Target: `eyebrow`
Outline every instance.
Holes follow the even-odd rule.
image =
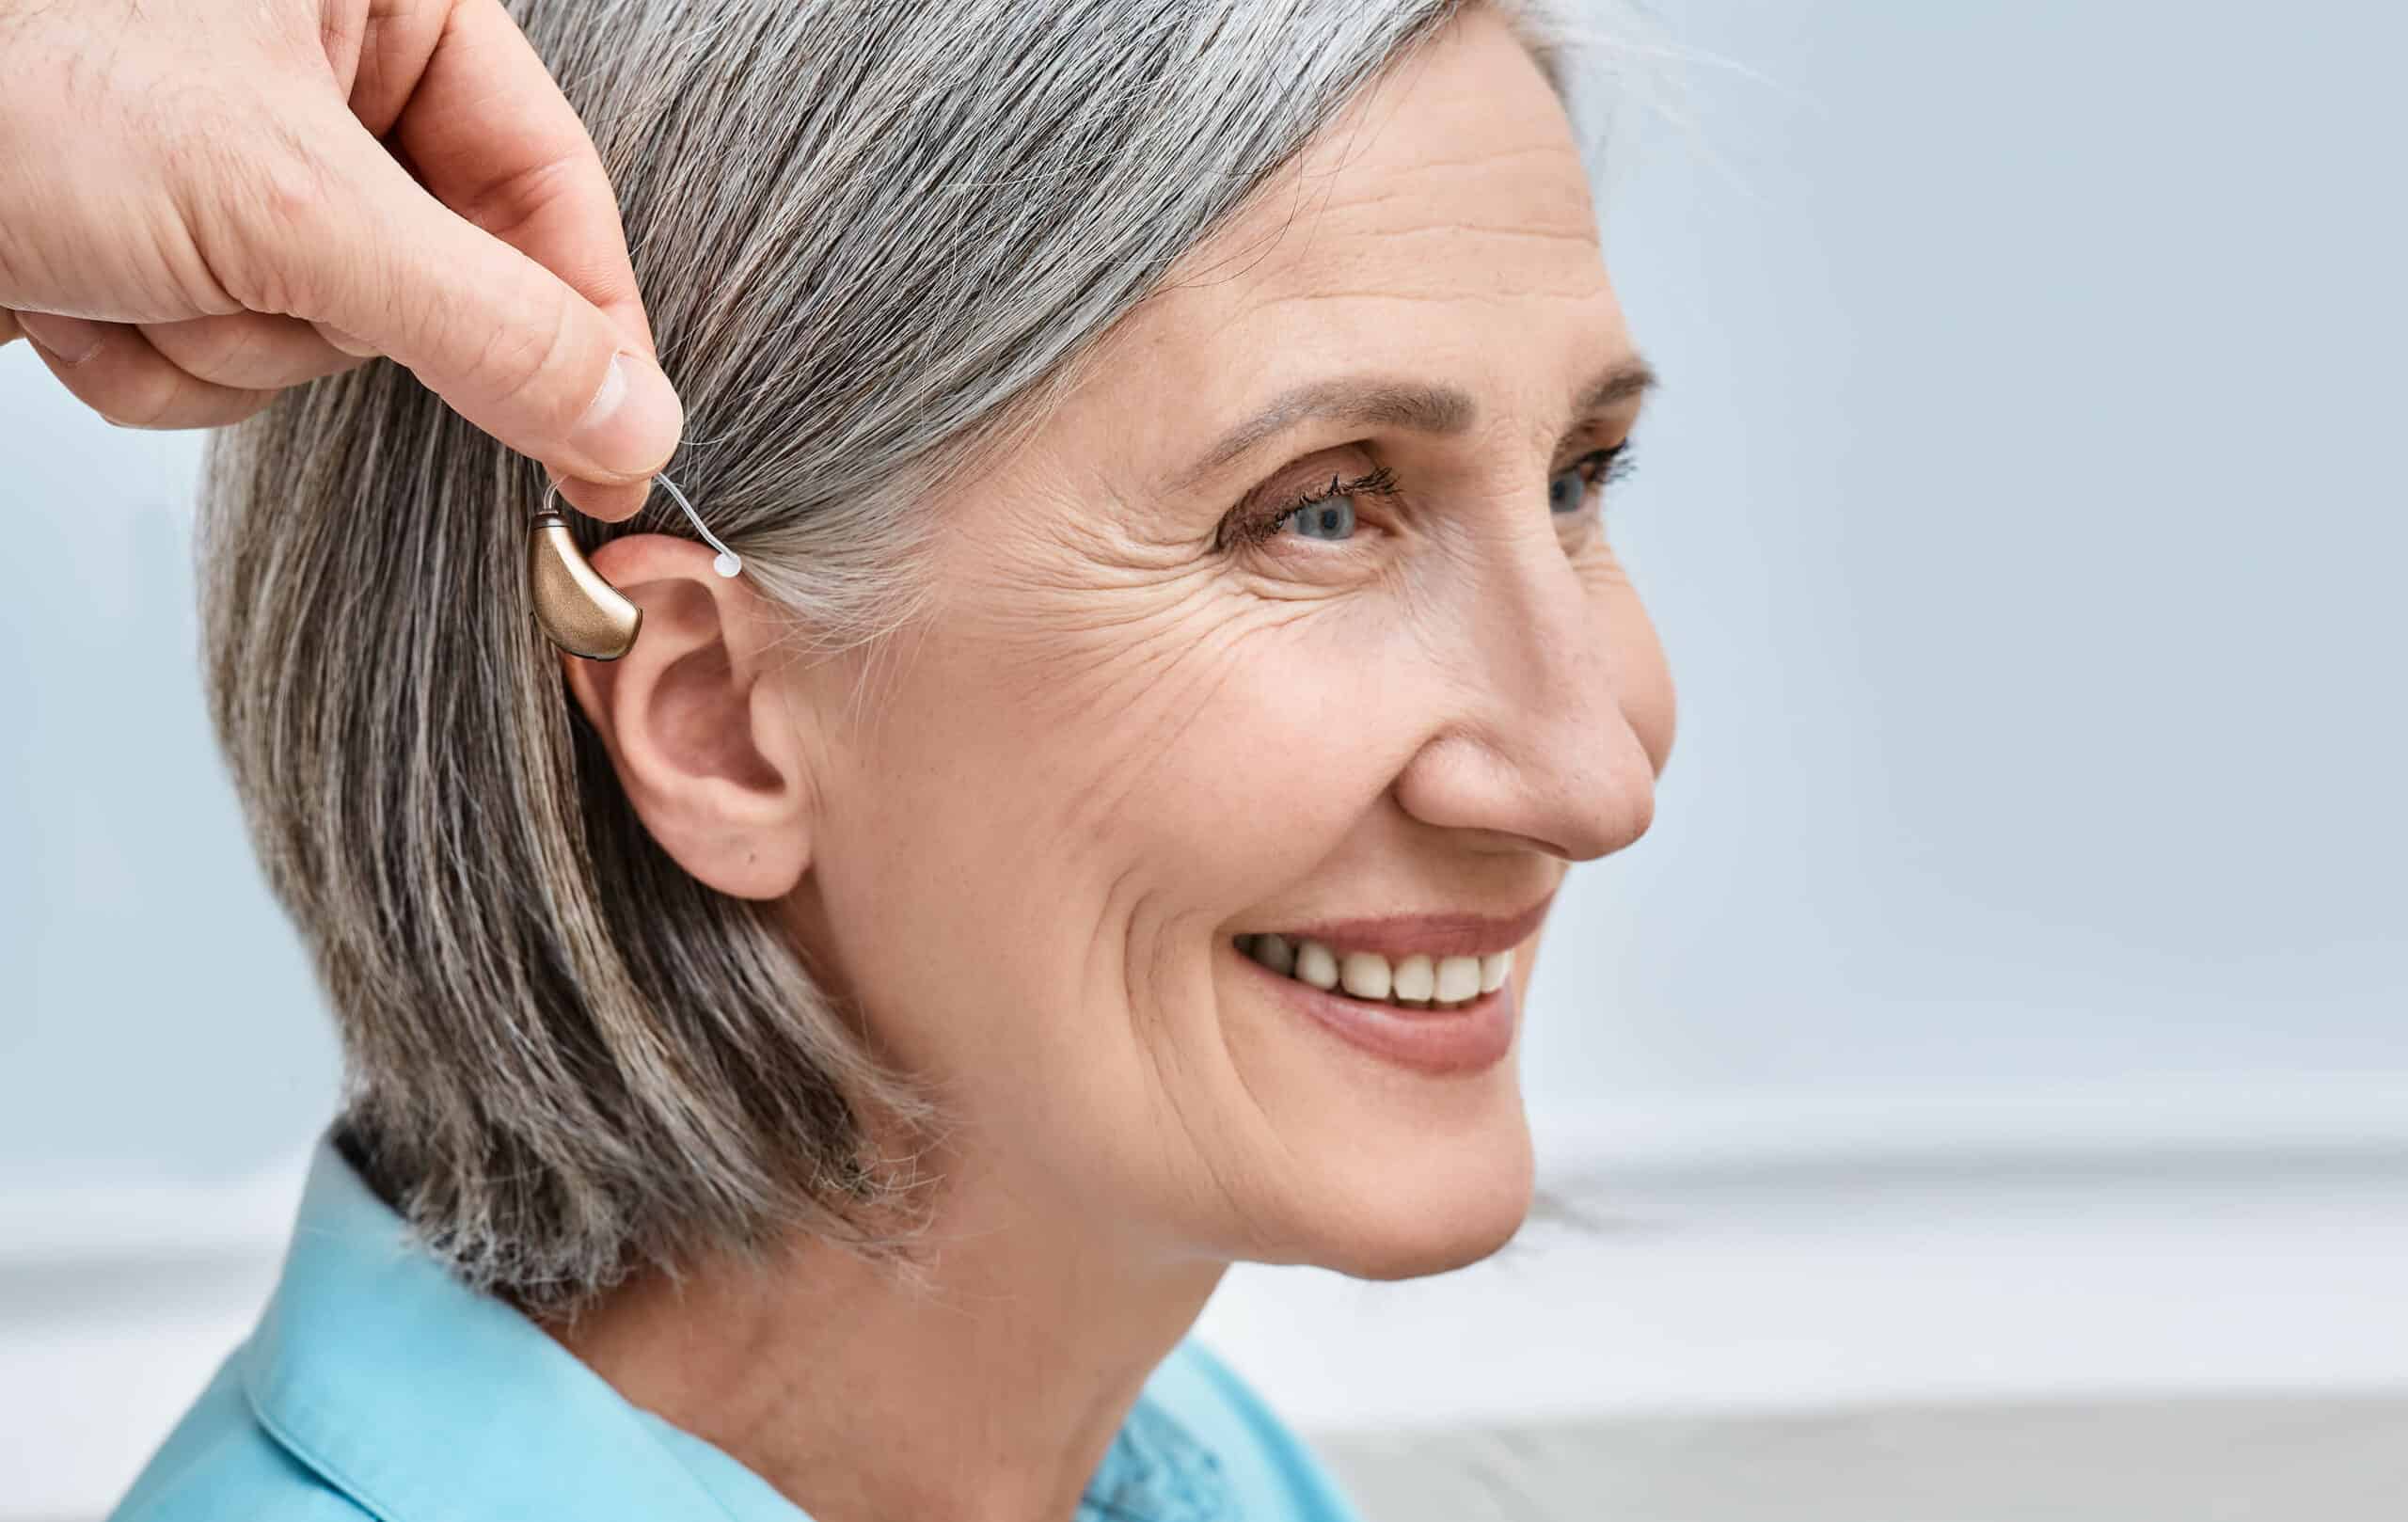
[[[1167,490],[1173,494],[1190,488],[1271,439],[1305,422],[1326,420],[1360,425],[1385,425],[1430,435],[1459,435],[1472,429],[1478,418],[1478,405],[1469,393],[1450,386],[1374,376],[1336,376],[1306,383],[1281,393],[1224,434],[1199,459],[1170,480]],[[1628,357],[1602,371],[1576,394],[1575,416],[1598,411],[1646,392],[1657,383],[1656,372],[1642,359]]]

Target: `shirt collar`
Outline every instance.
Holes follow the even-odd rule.
[[[246,1349],[242,1383],[257,1419],[284,1447],[383,1522],[457,1522],[484,1517],[659,1518],[663,1522],[727,1522],[726,1514],[657,1438],[634,1405],[514,1308],[452,1277],[337,1151],[327,1134],[314,1150],[282,1276]]]
[[[634,1404],[513,1307],[463,1284],[414,1238],[400,1216],[372,1192],[334,1144],[330,1129],[315,1147],[280,1281],[242,1355],[242,1384],[257,1419],[286,1450],[383,1522],[468,1522],[471,1518],[559,1515],[596,1522],[811,1522],[803,1512],[728,1455]],[[1141,1394],[1083,1498],[1081,1522],[1235,1522],[1235,1506],[1218,1458],[1149,1394]]]

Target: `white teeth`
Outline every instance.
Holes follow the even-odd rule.
[[[1363,1000],[1391,1002],[1411,1009],[1452,1008],[1502,986],[1512,975],[1512,950],[1481,956],[1453,956],[1437,959],[1417,953],[1393,961],[1379,953],[1350,951],[1341,956],[1324,943],[1259,932],[1235,938],[1238,948],[1261,965],[1325,991],[1338,990]]]
[[[1391,983],[1390,967],[1386,958],[1377,954],[1363,952],[1350,952],[1343,959],[1340,982],[1346,992],[1360,998],[1385,1001],[1389,995]]]
[[[1480,962],[1478,957],[1447,957],[1437,962],[1434,998],[1441,1003],[1464,1001],[1473,997],[1479,992]]]
[[[1293,976],[1323,991],[1335,988],[1339,980],[1336,959],[1328,946],[1315,941],[1304,940],[1296,948]]]

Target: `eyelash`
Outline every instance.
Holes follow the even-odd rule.
[[[1267,508],[1259,513],[1225,522],[1215,548],[1227,548],[1260,543],[1275,535],[1288,517],[1336,498],[1350,498],[1360,495],[1386,498],[1395,496],[1396,479],[1392,468],[1383,466],[1362,476],[1347,480],[1334,474],[1327,487],[1312,489],[1281,506]]]
[[[1328,486],[1312,489],[1283,505],[1268,508],[1255,514],[1225,521],[1215,542],[1216,550],[1259,544],[1275,536],[1290,516],[1337,498],[1350,498],[1359,495],[1391,499],[1396,493],[1397,482],[1392,468],[1383,466],[1362,476],[1348,480],[1334,474]],[[1633,467],[1628,441],[1589,452],[1560,468],[1596,468],[1588,484],[1594,485],[1624,477]]]

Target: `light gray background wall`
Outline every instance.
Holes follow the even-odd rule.
[[[1696,1],[1661,8],[1677,41],[1728,62],[1687,66],[1688,131],[1649,125],[1615,158],[1608,250],[1637,335],[1667,377],[1612,515],[1682,686],[1681,732],[1653,832],[1632,851],[1574,874],[1541,964],[1524,1058],[1536,1120],[1567,1147],[1972,1149],[2156,1134],[2278,1147],[2311,1134],[2408,1137],[2408,906],[2401,685],[2408,505],[2399,461],[2408,223],[2399,190],[2408,12],[2361,0],[2293,5]],[[16,574],[0,607],[0,1182],[232,1175],[293,1151],[332,1106],[335,1054],[303,959],[256,877],[198,704],[185,532],[196,436],[117,432],[71,403],[22,344],[0,353],[0,517]]]

